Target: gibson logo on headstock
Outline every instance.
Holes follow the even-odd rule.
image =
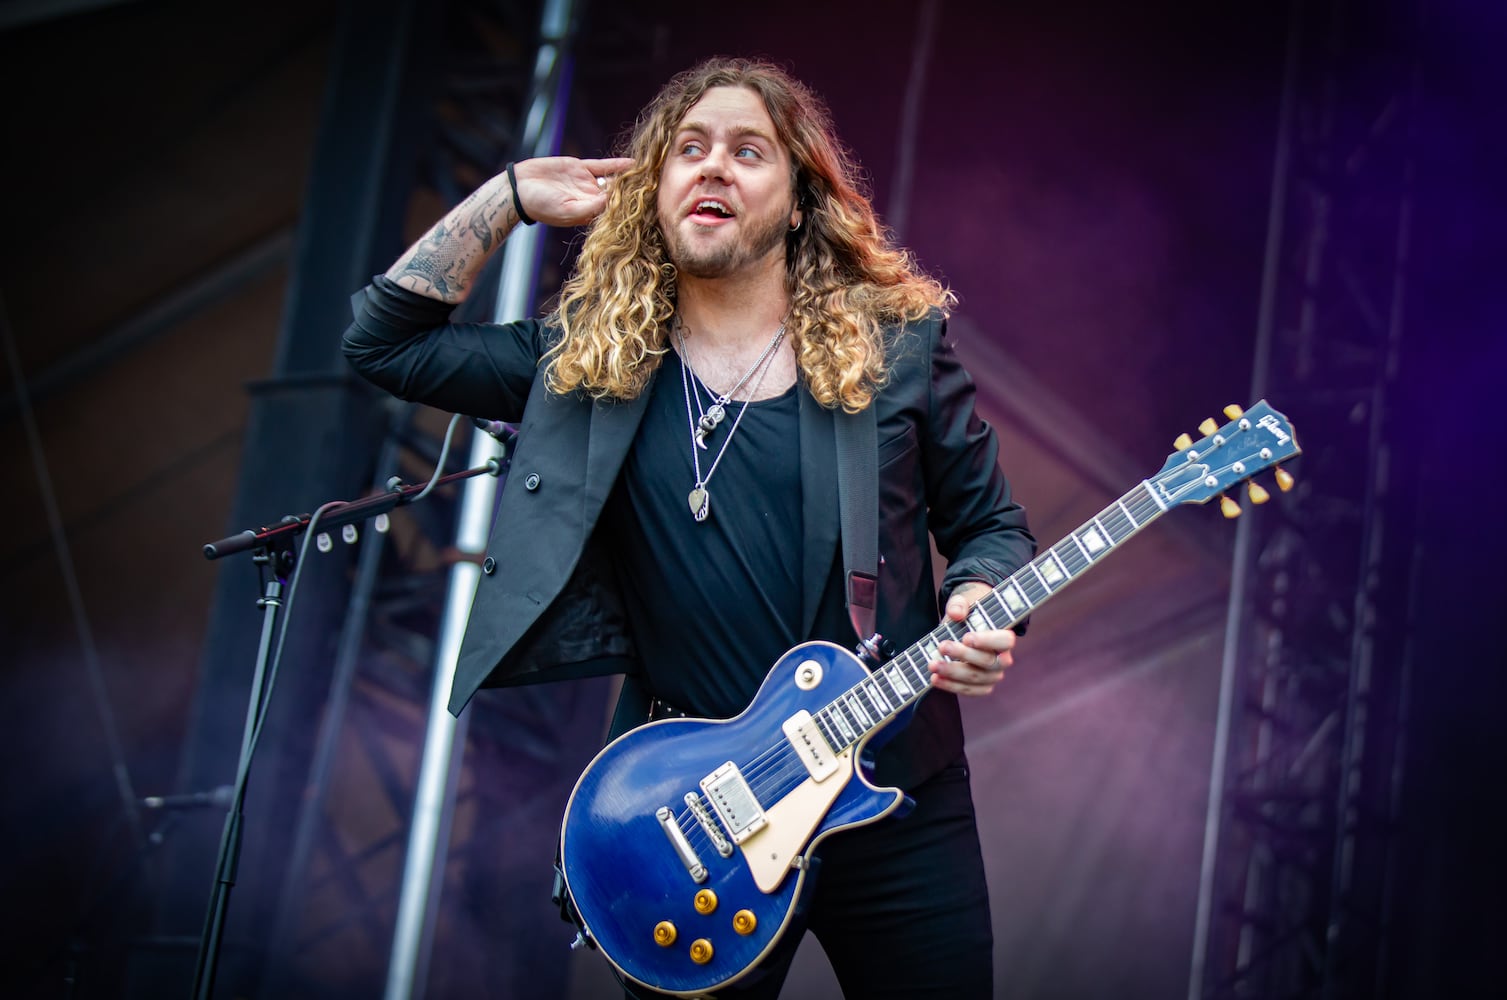
[[[1290,436],[1282,430],[1279,419],[1274,414],[1268,414],[1258,419],[1257,425],[1271,432],[1279,443],[1284,445],[1290,442]]]

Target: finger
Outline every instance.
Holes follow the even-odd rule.
[[[980,669],[991,669],[996,659],[996,652],[990,649],[971,646],[958,642],[948,641],[938,645],[939,651],[950,660],[966,663]]]
[[[613,158],[585,159],[580,161],[593,175],[600,176],[610,175],[624,172],[633,166],[635,162],[632,158],[622,157],[611,157]]]
[[[1002,669],[984,669],[959,661],[936,661],[930,664],[934,686],[961,695],[982,695],[990,693],[1001,679],[1003,675]]]
[[[949,599],[946,606],[946,616],[950,619],[956,621],[963,621],[976,600],[971,593],[959,592],[952,595]]]
[[[965,681],[974,680],[981,674],[997,674],[1002,672],[1005,665],[1000,657],[1009,655],[997,653],[991,650],[967,647],[949,642],[940,645],[939,650],[943,658],[932,662],[941,672]]]
[[[969,631],[957,640],[948,640],[940,644],[938,648],[955,658],[960,658],[962,654],[972,651],[979,651],[988,655],[1004,653],[1013,649],[1017,638],[1014,632],[1008,629],[999,630]]]
[[[965,646],[986,650],[997,653],[1008,651],[1015,647],[1017,640],[1017,635],[1011,628],[967,633],[960,640]]]

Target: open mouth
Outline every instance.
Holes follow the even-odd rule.
[[[703,199],[695,204],[689,216],[694,221],[706,224],[719,222],[734,218],[735,214],[727,204],[716,199]]]

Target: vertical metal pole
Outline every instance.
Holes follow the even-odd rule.
[[[451,717],[448,707],[461,641],[473,602],[480,571],[476,563],[461,560],[452,568],[438,647],[437,661],[385,992],[385,1000],[412,1000],[423,996],[433,945],[433,933],[442,887],[455,794],[469,714]],[[549,155],[558,150],[569,83],[568,48],[573,20],[573,0],[546,0],[530,104],[524,122],[522,149],[534,155]],[[507,241],[494,318],[501,323],[523,318],[531,310],[541,241],[540,227],[517,228]],[[486,476],[466,481],[455,545],[462,553],[481,554],[486,548],[498,482]],[[500,453],[498,443],[479,433],[473,441],[470,461],[473,467]]]
[[[912,52],[911,68],[902,105],[901,122],[898,134],[897,165],[887,213],[887,222],[898,239],[903,239],[907,226],[916,155],[916,140],[921,121],[922,103],[930,58],[934,45],[938,15],[938,0],[921,0]]]
[[[1240,623],[1245,620],[1246,586],[1250,566],[1251,524],[1248,517],[1237,528],[1222,661],[1207,809],[1187,998],[1197,1000],[1204,994],[1214,905],[1217,854],[1224,804],[1238,661],[1242,642]],[[1291,0],[1290,21],[1282,94],[1274,155],[1272,188],[1256,334],[1251,399],[1261,398],[1268,381],[1287,202],[1287,191],[1296,119],[1302,0]]]

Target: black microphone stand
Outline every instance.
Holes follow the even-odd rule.
[[[243,810],[252,755],[269,691],[267,684],[278,615],[283,603],[284,585],[297,564],[296,540],[310,525],[312,514],[285,516],[277,526],[246,531],[205,545],[202,552],[210,561],[249,550],[264,579],[264,593],[256,602],[264,615],[233,793],[219,847],[214,882],[196,962],[194,996],[197,1000],[211,1000],[231,889],[235,883],[241,851]],[[483,474],[500,476],[507,461],[502,457],[493,457],[483,465],[437,478],[433,483],[406,486],[396,477],[388,481],[388,491],[331,508],[319,518],[318,528],[337,528],[385,513],[419,499],[436,487]]]

